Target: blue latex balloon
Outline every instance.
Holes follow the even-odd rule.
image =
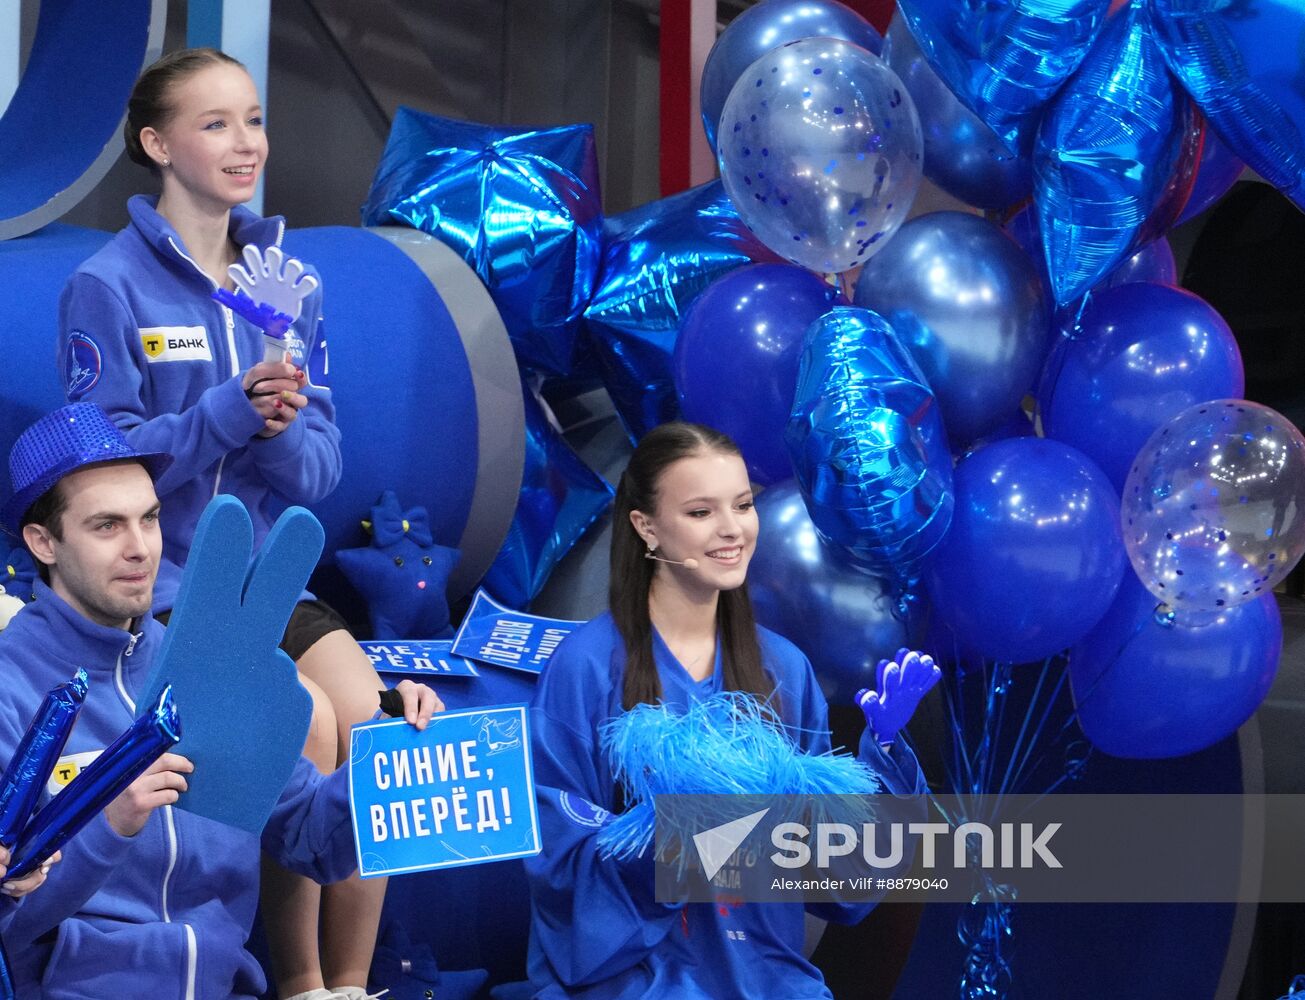
[[[1054,296],[1058,304],[1073,301],[1102,280],[1142,245],[1164,231],[1175,219],[1188,198],[1195,175],[1201,129],[1189,103],[1166,68],[1140,0],[1111,18],[1080,69],[1051,103],[1038,130],[1033,160],[1036,213]]]
[[[364,225],[406,224],[436,237],[459,253],[483,280],[500,311],[521,364],[560,374],[570,371],[580,316],[593,294],[599,261],[602,218],[598,171],[592,125],[569,125],[539,130],[491,126],[452,120],[400,107],[363,209]]]
[[[518,503],[508,534],[483,581],[485,588],[510,607],[524,610],[541,591],[555,567],[579,539],[609,508],[615,490],[580,459],[564,440],[547,405],[530,386],[525,386],[525,459]]]
[[[1275,598],[1269,593],[1248,604],[1225,611],[1207,625],[1192,628],[1157,614],[1157,600],[1128,572],[1116,598],[1097,626],[1071,650],[1068,667],[1079,723],[1096,748],[1122,758],[1162,758],[1194,753],[1234,733],[1264,700],[1276,674],[1282,642],[1281,621]]]
[[[1120,494],[1139,450],[1157,428],[1196,402],[1242,396],[1245,383],[1240,353],[1232,331],[1212,307],[1188,291],[1149,283],[1135,283],[1093,293],[1078,316],[1072,338],[1061,337],[1048,359],[1038,395],[1044,435],[1074,446],[1095,461]]]
[[[1042,108],[1085,58],[1112,0],[962,0],[901,0],[899,6],[918,44],[942,79],[1015,154],[1028,154]]]
[[[1149,0],[1150,10],[1166,60],[1234,154],[1251,166],[1259,175],[1305,210],[1305,77],[1302,73],[1302,43],[1305,38],[1305,7],[1297,0]]]
[[[1035,266],[1010,237],[982,218],[960,212],[939,212],[917,217],[906,223],[886,248],[864,267],[854,289],[854,303],[883,315],[910,350],[938,398],[951,446],[959,450],[990,432],[1017,410],[1024,395],[1033,389],[1050,343],[1048,309]]]
[[[769,487],[757,497],[756,506],[760,528],[757,547],[749,567],[748,585],[758,623],[792,640],[811,661],[824,694],[829,700],[851,702],[862,687],[874,687],[877,660],[895,655],[896,650],[913,642],[912,617],[902,617],[891,587],[883,581],[846,565],[823,543],[810,519],[798,485],[792,481]]]
[[[1088,632],[1110,605],[1127,565],[1120,534],[1118,501],[1114,490],[1097,467],[1078,451],[1056,441],[1024,437],[999,441],[967,456],[955,468],[955,511],[951,529],[931,561],[926,576],[935,616],[952,630],[962,647],[994,660],[1025,662],[1041,660],[1072,645]]]
[[[1125,483],[1121,513],[1125,545],[1138,577],[1151,593],[1167,603],[1183,622],[1200,623],[1231,607],[1252,601],[1282,580],[1305,552],[1305,440],[1291,421],[1267,407],[1244,400],[1232,399],[1197,404],[1179,413],[1151,435],[1137,457]]]
[[[1167,238],[1163,236],[1143,246],[1119,265],[1098,285],[1096,289],[1105,289],[1138,282],[1147,282],[1169,286],[1178,285],[1177,263],[1171,246]]]
[[[675,384],[684,419],[718,428],[739,445],[753,481],[766,485],[792,477],[793,472],[783,438],[793,400],[803,336],[810,325],[832,307],[845,301],[839,291],[811,272],[790,265],[758,264],[738,269],[717,280],[692,303],[684,317],[674,351]]]
[[[921,180],[922,138],[914,104],[900,79],[879,59],[853,43],[831,38],[806,38],[780,47],[759,58],[734,85],[722,114],[718,153],[721,178],[742,219],[760,240],[781,256],[818,272],[842,272],[863,263],[882,246],[904,221]]]
[[[990,128],[961,102],[930,66],[899,12],[895,13],[885,36],[882,58],[903,81],[915,104],[921,123],[924,153],[923,168],[926,177],[949,194],[969,204],[991,210],[1003,209],[1025,199],[1032,191],[1032,173],[1029,157],[1014,155]]]
[[[1213,128],[1207,128],[1204,133],[1204,140],[1196,177],[1192,191],[1175,225],[1179,225],[1203,212],[1226,194],[1245,170],[1245,163],[1235,156]]]
[[[951,463],[938,406],[922,373],[887,322],[869,310],[839,306],[817,320],[806,334],[786,440],[794,469],[813,521],[824,539],[856,563],[905,587],[918,576],[920,565],[945,535],[952,516]]]
[[[684,312],[692,300],[718,277],[746,263],[777,260],[745,227],[718,180],[613,217],[605,222],[602,276],[585,316],[603,381],[632,440],[636,440],[652,428],[679,415],[672,374],[672,352]]]
[[[843,39],[879,55],[882,41],[878,31],[863,17],[836,0],[767,0],[745,10],[729,24],[716,40],[705,62],[700,87],[700,106],[704,130],[714,152],[717,147],[717,127],[727,98],[734,84],[753,62],[776,47],[805,38],[817,36]]]

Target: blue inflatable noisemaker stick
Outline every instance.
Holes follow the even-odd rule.
[[[140,717],[42,810],[23,832],[6,879],[20,879],[31,873],[81,830],[110,802],[180,739],[181,731],[180,715],[173,701],[171,687],[166,687],[151,711]]]
[[[87,694],[88,678],[85,670],[79,669],[71,680],[52,689],[46,696],[21,740],[0,782],[0,845],[11,849],[18,840],[63,749]]]
[[[264,332],[264,362],[282,362],[285,358],[285,334],[294,321],[293,317],[264,302],[255,303],[252,298],[241,290],[233,292],[225,288],[218,288],[211,294],[212,298],[256,325]]]

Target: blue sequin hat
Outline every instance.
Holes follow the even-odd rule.
[[[0,521],[15,534],[21,534],[21,519],[30,506],[63,477],[83,466],[117,460],[139,460],[155,480],[171,463],[172,456],[161,453],[140,453],[133,448],[101,407],[91,403],[73,403],[65,406],[41,418],[20,435],[10,452],[9,469],[14,494],[0,512]]]

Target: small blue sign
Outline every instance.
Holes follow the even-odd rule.
[[[505,608],[481,589],[476,592],[472,605],[453,641],[452,650],[455,654],[485,663],[538,674],[563,639],[582,623],[577,621],[561,620],[532,615]]]
[[[441,677],[477,677],[478,671],[470,660],[452,653],[452,640],[409,640],[411,641],[361,642],[360,646],[371,661],[378,673],[429,677],[433,675]]]
[[[423,732],[401,719],[355,725],[351,732],[350,798],[360,874],[368,878],[530,856],[541,851],[525,705],[437,713]]]

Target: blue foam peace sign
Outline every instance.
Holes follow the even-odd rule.
[[[178,807],[256,833],[261,832],[301,753],[312,713],[312,698],[299,683],[294,662],[278,648],[285,626],[323,548],[324,532],[316,518],[304,508],[290,507],[277,521],[252,565],[253,528],[245,508],[232,496],[218,496],[208,504],[200,520],[160,656],[139,705],[149,705],[167,683],[186,718],[186,732],[174,751],[190,758],[196,767]]]

